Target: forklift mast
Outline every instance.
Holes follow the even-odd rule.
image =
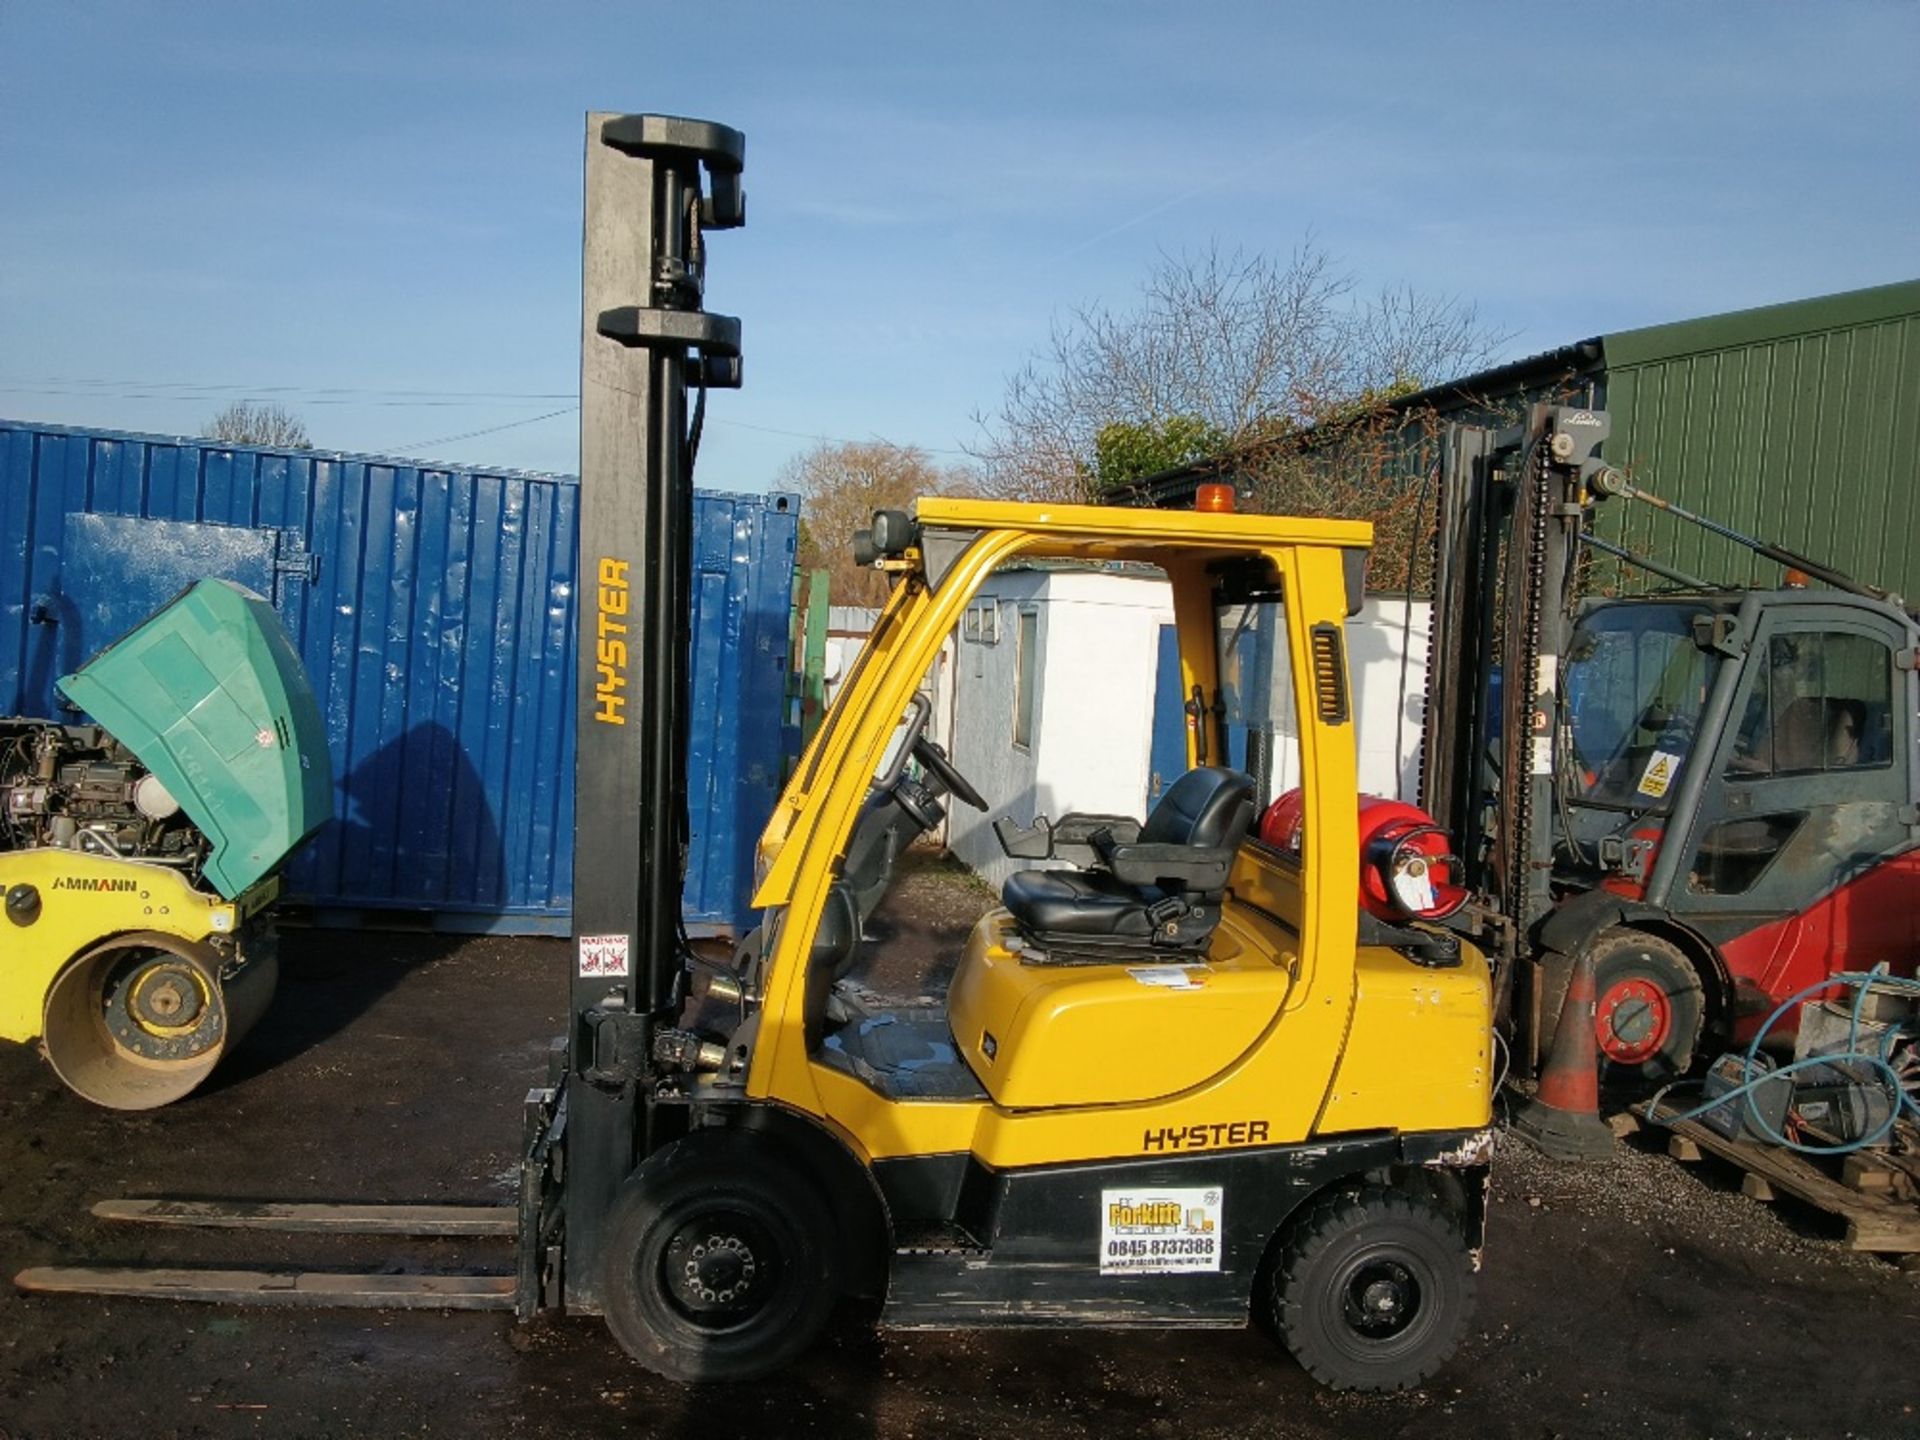
[[[744,224],[743,135],[717,124],[662,116],[591,113],[586,130],[581,394],[578,665],[573,906],[575,945],[566,1046],[565,1291],[570,1308],[595,1308],[600,1232],[614,1196],[644,1148],[639,1094],[657,1029],[679,1004],[684,952],[680,912],[687,840],[686,766],[693,471],[706,390],[740,385],[739,322],[704,310],[705,232]]]
[[[1592,505],[1607,497],[1642,503],[1879,608],[1910,632],[1913,618],[1900,597],[1764,539],[1747,535],[1643,490],[1594,454],[1611,429],[1604,411],[1536,403],[1515,429],[1449,425],[1442,440],[1432,559],[1432,612],[1418,803],[1460,844],[1461,883],[1476,896],[1481,945],[1494,960],[1498,1016],[1514,1033],[1517,1069],[1525,1075],[1541,1060],[1541,1041],[1556,1028],[1571,958],[1614,913],[1594,874],[1645,899],[1668,895],[1711,777],[1705,761],[1687,767],[1665,810],[1673,843],[1657,844],[1644,824],[1630,835],[1617,813],[1599,835],[1579,833],[1583,799],[1570,792],[1568,706],[1562,703],[1580,608],[1578,555],[1583,545],[1662,578],[1676,588],[1648,604],[1669,604],[1675,595],[1711,597],[1722,606],[1744,600],[1743,619],[1726,610],[1694,642],[1735,657],[1746,653],[1737,635],[1783,607],[1840,604],[1792,590],[1771,594],[1699,579],[1589,533]],[[1739,716],[1729,714],[1741,670],[1727,669],[1714,708],[1697,717],[1707,751]],[[1660,862],[1647,877],[1635,869],[1650,851]]]
[[[1492,948],[1505,979],[1513,961],[1527,947],[1529,930],[1551,907],[1553,736],[1561,662],[1571,629],[1588,478],[1601,467],[1593,453],[1609,432],[1608,415],[1594,409],[1537,404],[1519,427],[1499,431],[1456,424],[1445,432],[1440,463],[1426,704],[1418,803],[1463,845],[1464,884],[1492,901]],[[1490,793],[1483,777],[1497,736],[1497,784]],[[1503,680],[1496,695],[1490,679],[1496,665]],[[1493,842],[1484,848],[1468,841],[1484,834]]]

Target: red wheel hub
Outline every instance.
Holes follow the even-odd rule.
[[[1612,983],[1600,997],[1596,1010],[1597,1043],[1603,1058],[1621,1064],[1639,1064],[1661,1051],[1672,1030],[1671,1005],[1665,992],[1650,979],[1631,977]]]

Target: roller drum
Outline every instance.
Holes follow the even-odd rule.
[[[264,1013],[277,983],[277,953],[270,929],[247,936],[244,964],[222,980],[228,961],[212,945],[152,931],[117,936],[83,953],[55,980],[46,997],[42,1043],[49,1061],[64,1083],[81,1097],[106,1108],[129,1111],[151,1109],[174,1102],[195,1090]]]

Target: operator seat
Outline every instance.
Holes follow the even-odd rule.
[[[1026,870],[1013,873],[1003,885],[1002,902],[1025,934],[1043,949],[1074,959],[1125,959],[1125,951],[1202,950],[1217,924],[1228,869],[1254,818],[1254,783],[1246,774],[1220,767],[1201,767],[1188,771],[1166,791],[1134,838],[1099,830],[1091,841],[1103,863],[1084,870]]]

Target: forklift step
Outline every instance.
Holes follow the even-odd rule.
[[[387,1274],[58,1266],[30,1268],[15,1276],[15,1287],[31,1293],[56,1293],[184,1300],[245,1305],[458,1310],[510,1310],[515,1306],[516,1278],[510,1274]]]
[[[189,1200],[154,1198],[106,1200],[93,1205],[92,1214],[104,1220],[179,1227],[257,1229],[274,1231],[374,1235],[459,1237],[512,1237],[517,1233],[518,1213],[514,1207],[473,1205],[390,1205]]]
[[[932,1258],[982,1262],[990,1257],[990,1251],[959,1226],[937,1223],[903,1227],[896,1235],[895,1257],[900,1260],[927,1259]]]

